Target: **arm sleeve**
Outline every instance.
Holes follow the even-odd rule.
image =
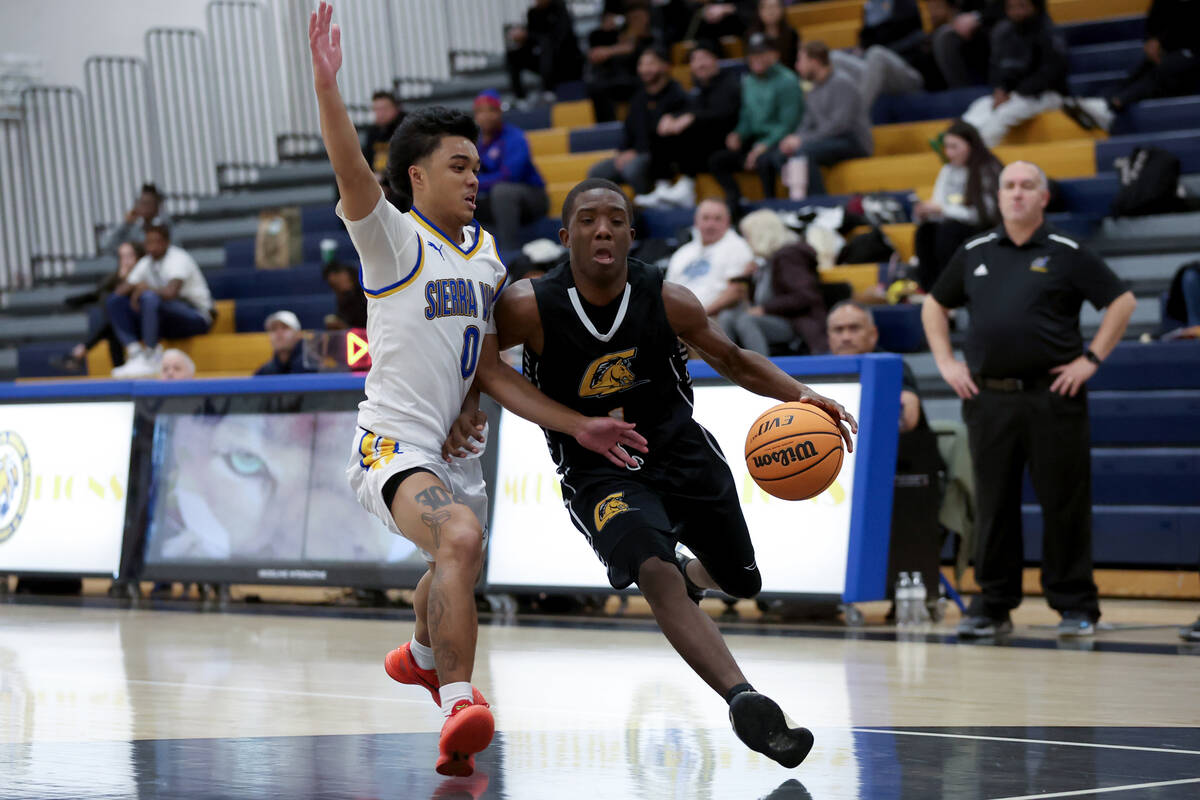
[[[815,253],[806,247],[789,246],[778,252],[773,261],[773,271],[776,286],[781,290],[762,305],[766,313],[783,316],[796,316],[804,313],[823,299],[815,269],[816,261]]]
[[[1070,276],[1071,282],[1093,306],[1100,310],[1104,308],[1129,288],[1095,252],[1081,245],[1079,251],[1073,254]]]
[[[861,99],[856,85],[848,80],[827,88],[835,91],[846,99],[833,105],[834,112],[822,118],[814,120],[806,138],[815,139],[821,139],[833,136],[852,134],[855,129],[856,113],[862,106]]]
[[[133,223],[122,222],[108,230],[103,237],[99,245],[100,252],[115,252],[119,245],[130,238],[130,234],[133,228]]]
[[[738,122],[734,132],[738,134],[744,141],[751,133],[751,114],[750,105],[746,102],[747,90],[747,78],[743,78],[739,101],[740,105],[740,109]]]
[[[777,115],[770,125],[766,134],[759,142],[768,147],[774,147],[786,136],[796,131],[799,125],[803,106],[803,94],[798,82],[789,71],[790,78],[781,78],[779,89],[775,98]]]
[[[1036,67],[1029,73],[1018,80],[1014,90],[1023,96],[1036,97],[1046,91],[1060,87],[1065,81],[1067,70],[1067,57],[1065,44],[1053,29],[1049,27],[1036,43],[1039,57],[1036,62]]]
[[[945,308],[955,308],[963,305],[967,300],[965,289],[964,275],[966,266],[966,250],[960,246],[951,259],[932,289],[931,294],[935,300]]]
[[[135,265],[134,267],[126,277],[124,281],[132,286],[145,281],[147,277],[149,269],[149,257],[143,256]]]
[[[185,282],[201,271],[192,256],[187,251],[180,248],[171,248],[163,266],[163,277],[168,281],[179,279]]]
[[[401,283],[415,276],[420,266],[421,250],[420,241],[411,225],[405,221],[404,216],[381,195],[378,204],[367,217],[353,221],[345,218],[339,201],[335,212],[344,222],[361,261],[363,291],[370,297],[399,287]]]
[[[717,87],[710,96],[710,107],[703,109],[697,108],[692,111],[695,117],[694,124],[702,126],[716,123],[737,116],[741,105],[741,96],[740,83],[733,80],[724,80],[721,86]]]

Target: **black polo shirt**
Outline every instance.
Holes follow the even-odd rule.
[[[1074,360],[1085,351],[1078,318],[1085,299],[1101,310],[1128,288],[1095,252],[1049,225],[1042,225],[1026,243],[1017,247],[1001,225],[964,243],[954,255],[930,293],[945,308],[965,306],[970,315],[965,351],[967,365],[972,373],[995,378],[1044,376],[1051,368]]]

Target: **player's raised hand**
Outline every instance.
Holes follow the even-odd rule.
[[[575,436],[580,445],[604,456],[617,467],[639,467],[638,462],[625,450],[625,446],[644,453],[648,451],[646,439],[634,430],[634,424],[609,417],[591,417],[586,420]]]
[[[336,75],[342,63],[341,33],[339,25],[331,23],[333,9],[331,3],[321,2],[319,8],[310,15],[309,40],[313,63],[314,79],[317,89],[336,88]]]
[[[846,411],[842,405],[831,399],[818,394],[805,386],[799,402],[811,404],[820,408],[834,420],[846,444],[847,452],[853,452],[853,444],[850,433],[858,433],[858,424],[854,417]]]
[[[482,444],[485,440],[483,432],[487,422],[487,414],[481,410],[462,412],[455,420],[442,447],[442,457],[448,463],[452,463],[452,457],[466,458],[469,454],[479,453],[479,448],[472,442],[472,438]]]

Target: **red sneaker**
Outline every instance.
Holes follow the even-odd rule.
[[[474,754],[483,750],[489,745],[494,734],[494,719],[488,707],[463,700],[456,705],[443,725],[439,742],[439,757],[435,769],[441,775],[466,777],[474,773]]]
[[[409,642],[389,652],[385,657],[384,665],[386,673],[394,680],[403,684],[423,686],[429,691],[436,705],[441,707],[440,694],[440,680],[435,670],[426,670],[419,667],[412,655]],[[473,688],[475,704],[488,706],[484,697],[478,690]]]

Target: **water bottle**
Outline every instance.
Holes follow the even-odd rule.
[[[922,625],[931,622],[927,604],[927,590],[923,582],[921,571],[912,572],[912,608],[913,622]]]
[[[905,628],[910,627],[915,621],[913,614],[913,586],[911,577],[908,572],[900,572],[896,585],[894,594],[896,610],[896,622],[898,627]]]

